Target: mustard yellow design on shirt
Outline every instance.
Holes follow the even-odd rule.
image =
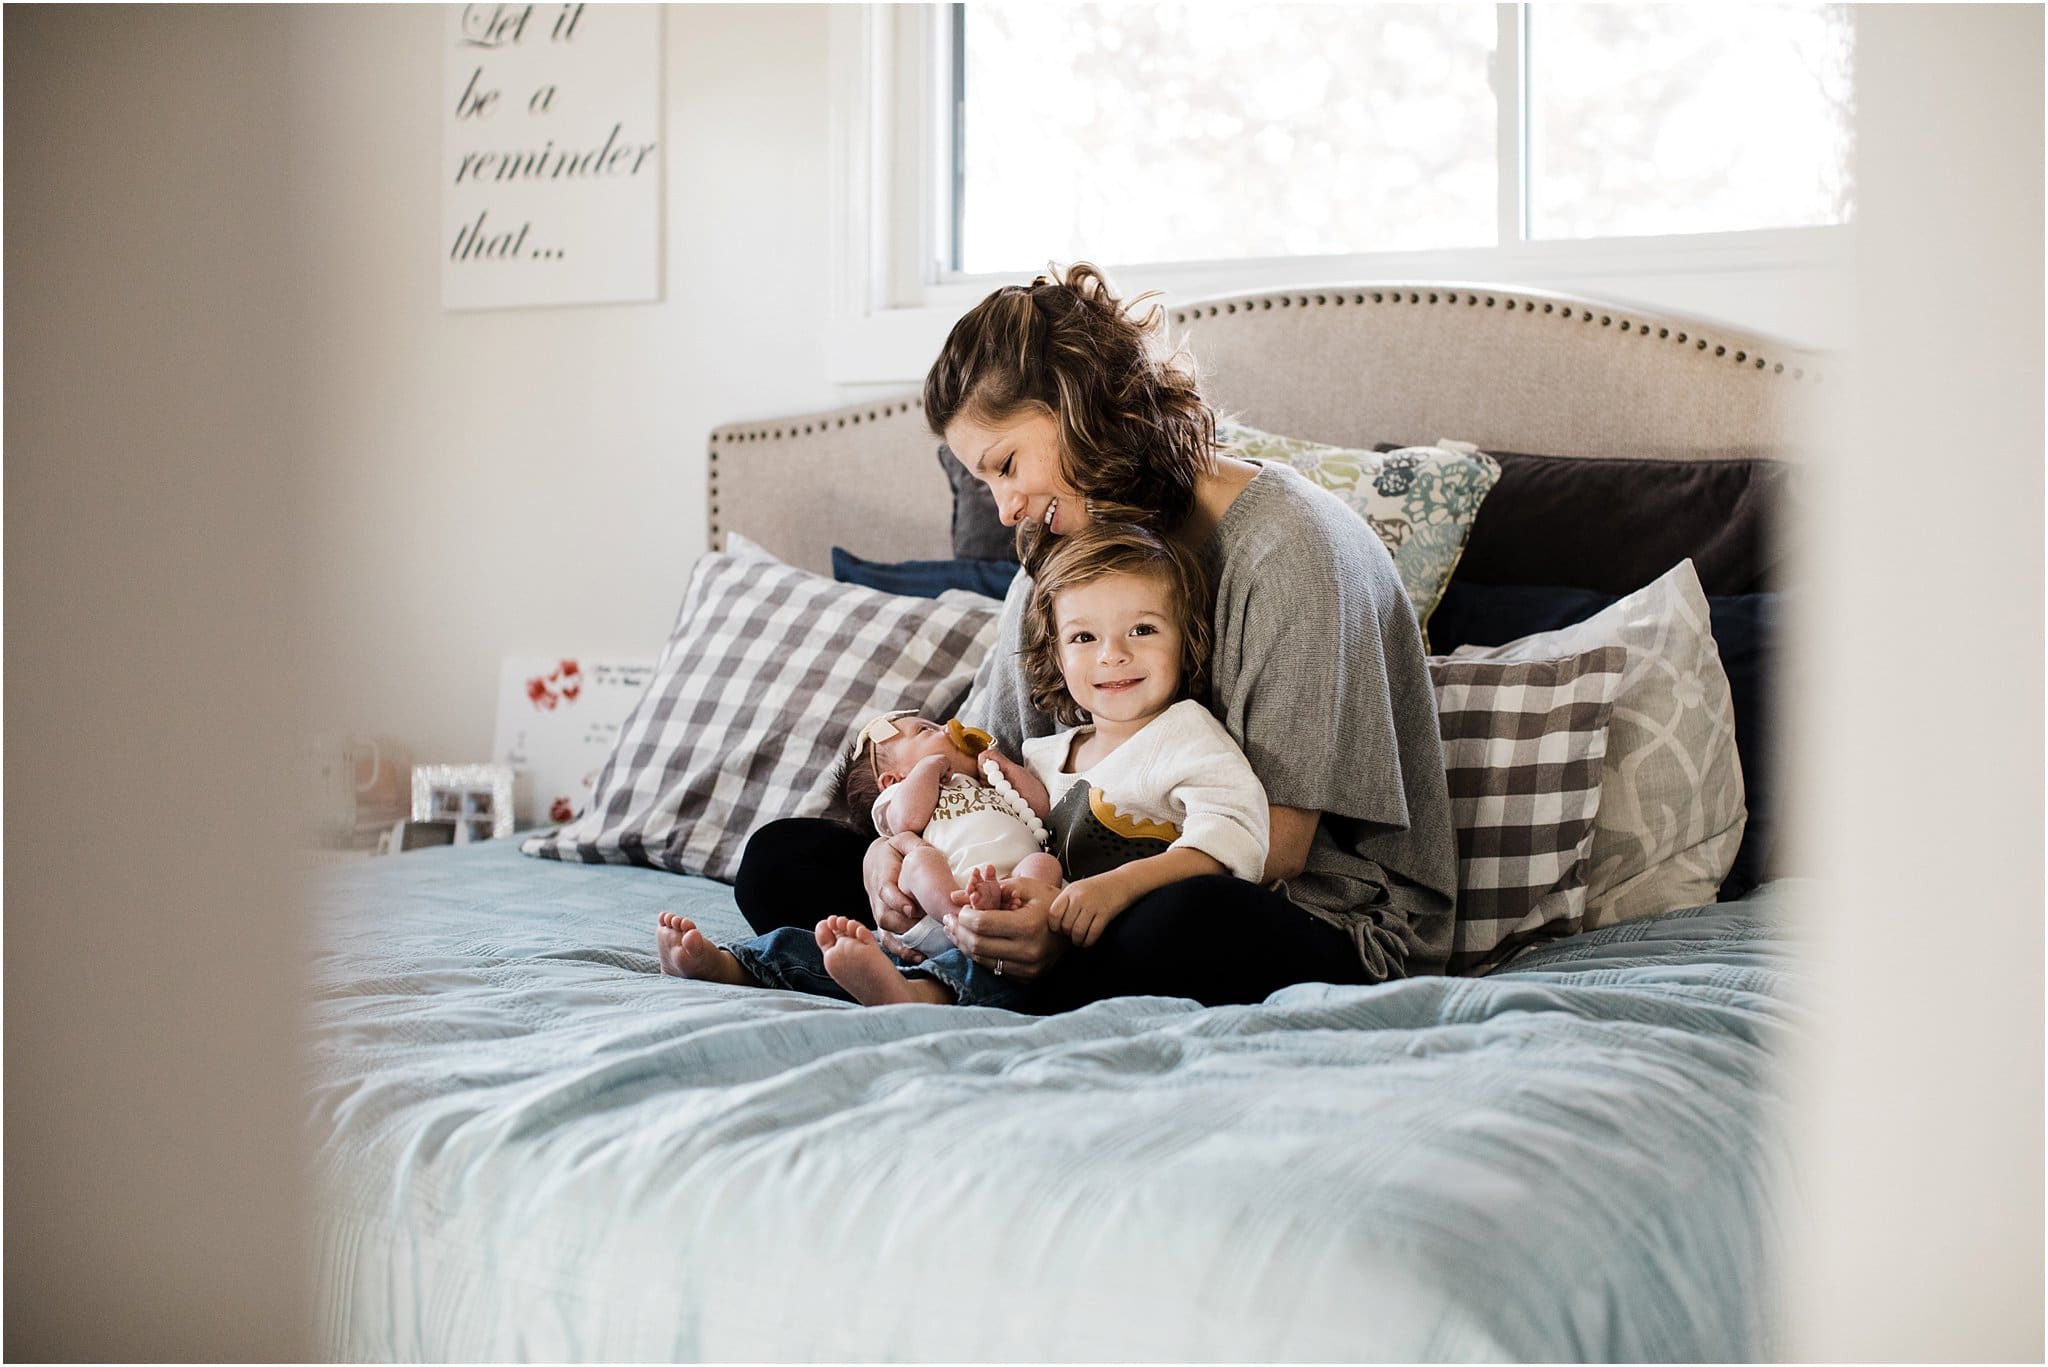
[[[1181,831],[1173,824],[1136,817],[1129,817],[1122,815],[1099,787],[1090,787],[1089,794],[1091,811],[1098,822],[1113,833],[1127,839],[1151,839],[1170,844],[1180,837]]]
[[[936,821],[960,818],[979,811],[991,811],[1006,815],[1013,815],[1010,809],[992,789],[970,784],[964,784],[957,786],[949,785],[941,789],[935,804],[932,819]]]

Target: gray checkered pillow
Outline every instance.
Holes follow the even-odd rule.
[[[528,855],[589,863],[632,863],[731,881],[750,833],[768,820],[789,816],[839,816],[834,789],[838,763],[853,728],[882,711],[906,707],[942,719],[958,707],[994,637],[1000,604],[979,595],[951,591],[936,599],[910,598],[836,582],[782,563],[741,537],[728,535],[728,551],[700,559],[647,693],[637,703],[599,775],[586,813],[555,833],[527,839],[520,847]]]
[[[1438,707],[1459,856],[1460,887],[1449,973],[1488,973],[1524,947],[1581,930],[1586,907],[1587,879],[1610,716],[1627,658],[1624,648],[1611,645],[1561,659],[1506,662],[1437,657],[1428,661]]]

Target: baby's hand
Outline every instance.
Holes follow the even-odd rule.
[[[1048,921],[1052,928],[1064,934],[1076,945],[1086,947],[1095,943],[1110,922],[1129,905],[1132,899],[1112,872],[1070,883],[1055,897],[1048,911]]]
[[[1004,776],[1035,815],[1044,820],[1050,816],[1049,795],[1043,783],[1029,767],[1007,756],[992,746],[983,752],[982,760],[993,758]]]

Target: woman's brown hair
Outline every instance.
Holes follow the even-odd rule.
[[[1049,413],[1058,425],[1061,469],[1066,482],[1088,499],[1092,518],[1175,531],[1192,510],[1198,480],[1216,467],[1215,418],[1200,394],[1189,357],[1165,346],[1163,309],[1156,303],[1140,312],[1149,295],[1125,304],[1096,265],[1081,262],[1027,284],[1000,287],[957,321],[924,383],[924,406],[929,426],[939,436],[961,413],[983,422],[1005,422],[1033,409]],[[1020,554],[1033,533],[1020,526]]]
[[[1176,541],[1137,526],[1097,523],[1051,539],[1033,577],[1031,595],[1021,622],[1020,668],[1034,708],[1068,727],[1089,719],[1067,691],[1060,667],[1056,599],[1061,591],[1117,573],[1147,574],[1165,581],[1182,640],[1179,690],[1175,698],[1205,699],[1208,687],[1213,588],[1195,556]]]

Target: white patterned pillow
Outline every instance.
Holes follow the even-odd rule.
[[[1428,663],[1436,697],[1458,853],[1459,885],[1453,945],[1447,973],[1480,974],[1498,967],[1521,948],[1582,930],[1587,899],[1586,882],[1601,795],[1602,762],[1608,747],[1609,717],[1628,657],[1620,646],[1607,646],[1562,659],[1506,661],[1434,657]]]
[[[1271,434],[1228,421],[1217,423],[1217,439],[1250,460],[1284,462],[1344,501],[1376,532],[1392,556],[1418,620],[1426,626],[1462,554],[1480,504],[1500,477],[1499,463],[1482,452],[1441,447],[1411,447],[1384,453],[1338,447]]]
[[[1461,647],[1451,659],[1548,659],[1615,643],[1627,648],[1628,662],[1612,711],[1588,888],[1587,929],[1713,901],[1740,845],[1747,814],[1729,684],[1710,630],[1708,604],[1689,558],[1651,584],[1578,624],[1489,648]]]
[[[700,559],[647,692],[634,708],[596,781],[586,813],[555,833],[527,839],[520,848],[529,855],[589,863],[633,863],[731,881],[750,833],[768,820],[790,816],[845,816],[834,793],[837,766],[853,727],[881,712],[905,707],[942,718],[958,707],[994,638],[1000,603],[974,593],[948,592],[935,599],[905,597],[838,582],[785,564],[743,538],[728,533],[728,550]]]

